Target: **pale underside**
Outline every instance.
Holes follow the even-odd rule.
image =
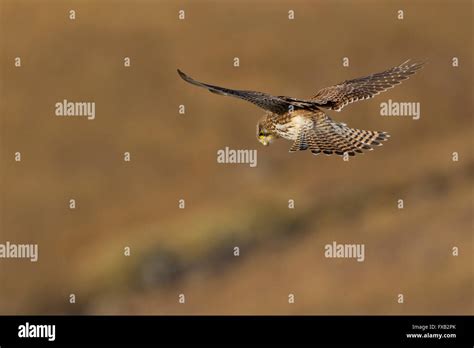
[[[361,153],[365,150],[371,150],[373,146],[378,146],[390,136],[384,132],[371,131],[349,128],[346,124],[336,122],[323,112],[319,110],[315,111],[305,110],[297,110],[282,115],[266,114],[259,124],[268,132],[276,137],[294,141],[292,146],[290,152],[309,149],[315,155],[322,153],[329,155],[333,154],[354,156],[357,153]]]

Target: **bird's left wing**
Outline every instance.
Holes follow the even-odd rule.
[[[262,92],[242,90],[235,90],[212,85],[200,82],[195,80],[178,69],[177,71],[180,77],[185,81],[191,84],[208,89],[210,92],[221,95],[234,97],[242,99],[252,103],[264,109],[277,114],[283,114],[293,109],[302,108],[316,108],[316,103],[311,101],[303,100],[282,96],[274,96]]]
[[[406,61],[400,65],[382,72],[363,77],[345,81],[339,84],[329,87],[321,89],[311,100],[317,103],[318,106],[339,111],[345,106],[350,103],[374,97],[374,96],[391,88],[407,79],[423,66],[424,62],[414,62]]]

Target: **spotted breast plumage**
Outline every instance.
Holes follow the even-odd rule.
[[[400,65],[387,70],[364,77],[350,80],[320,90],[310,99],[300,99],[283,96],[274,96],[260,92],[244,90],[235,90],[216,86],[196,81],[178,69],[179,76],[187,82],[207,89],[214,94],[236,97],[252,103],[267,111],[257,125],[257,140],[266,146],[270,144],[274,139],[281,138],[293,141],[290,152],[305,150],[309,150],[316,155],[321,153],[353,156],[366,150],[372,150],[374,146],[378,146],[390,136],[385,132],[362,130],[349,127],[345,124],[332,120],[322,109],[327,109],[339,111],[347,104],[370,98],[393,87],[408,78],[423,66],[424,62],[414,62],[406,61]]]

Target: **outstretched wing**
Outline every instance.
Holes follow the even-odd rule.
[[[400,65],[387,70],[383,72],[373,74],[369,76],[348,80],[336,85],[322,89],[313,97],[311,98],[318,106],[339,111],[346,105],[353,102],[370,98],[393,87],[408,78],[423,66],[424,62],[414,62],[412,63],[408,60]]]
[[[212,92],[220,95],[236,97],[252,103],[266,110],[279,114],[283,114],[293,109],[308,108],[315,108],[316,104],[315,102],[303,100],[282,96],[274,96],[264,93],[255,91],[237,90],[230,89],[212,85],[200,82],[193,79],[178,69],[177,71],[181,78],[187,82],[197,86],[205,88]]]

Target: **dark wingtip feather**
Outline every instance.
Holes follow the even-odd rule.
[[[177,71],[179,75],[183,80],[188,81],[189,77],[183,72],[179,69],[177,69]]]

